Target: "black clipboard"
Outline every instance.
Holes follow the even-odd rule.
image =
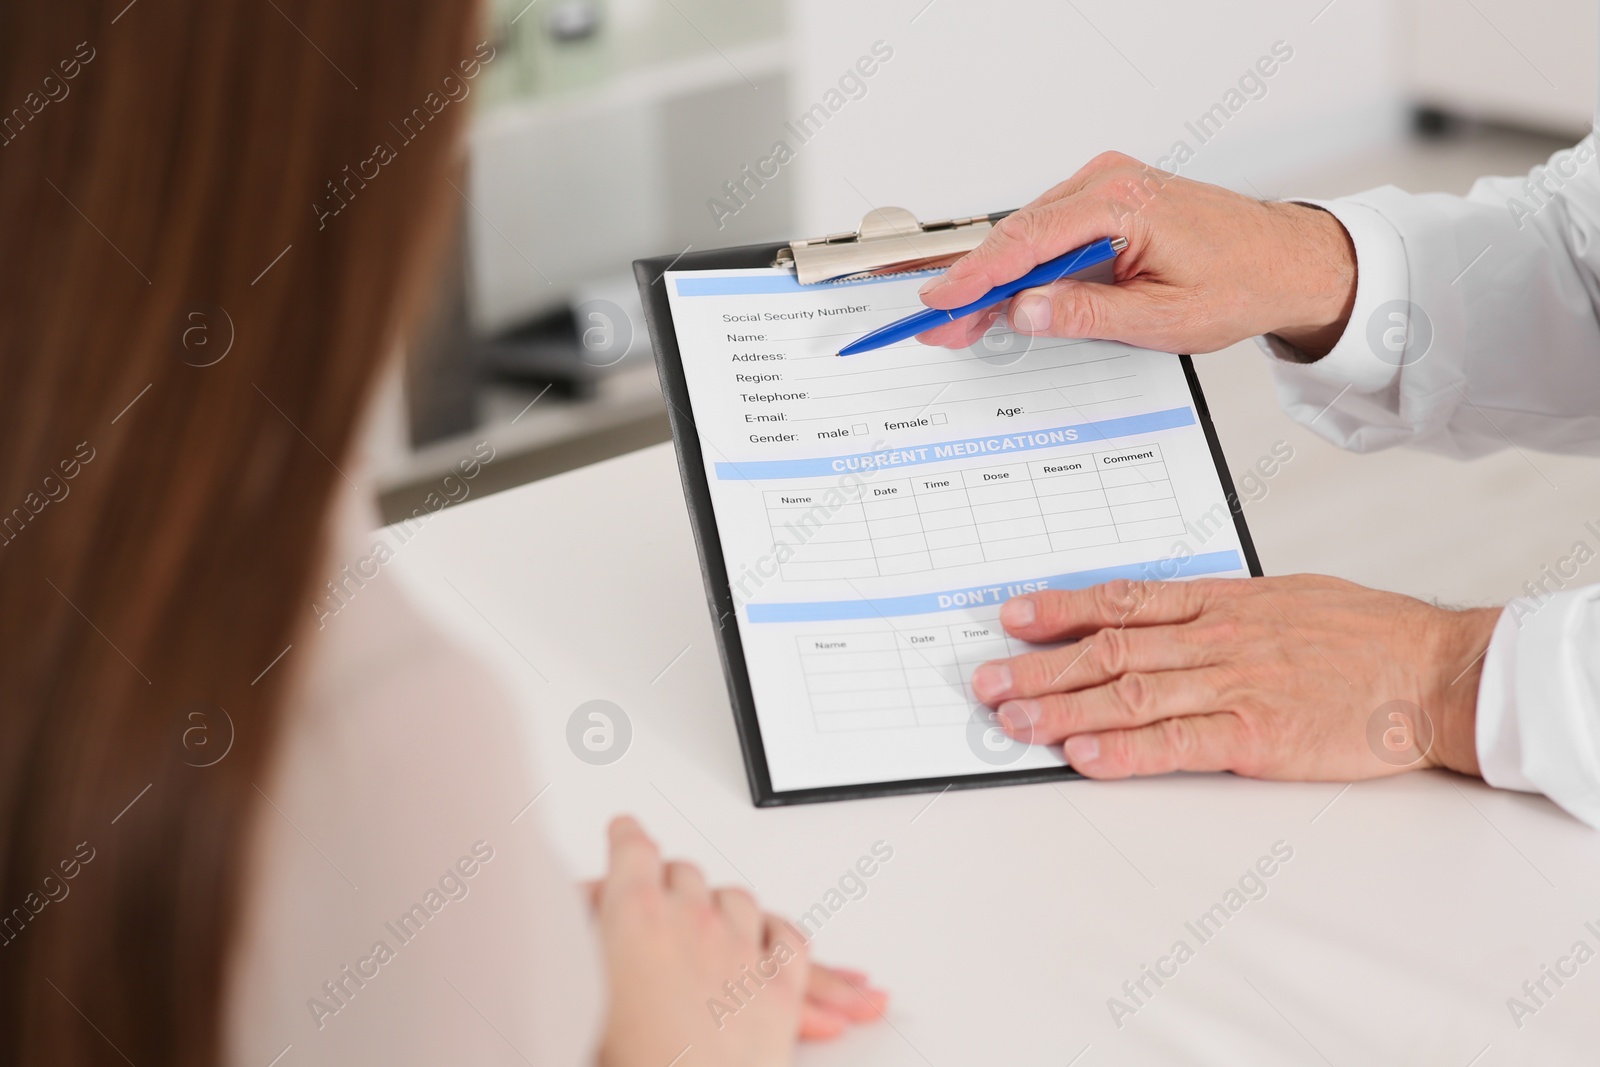
[[[666,272],[772,267],[792,245],[774,242],[637,260],[633,264],[674,442],[677,460],[752,799],[756,807],[764,807],[1083,778],[1068,766],[777,791],[773,789],[742,642],[698,431],[667,292]],[[1190,355],[1180,355],[1183,372],[1232,517],[1249,572],[1258,578],[1263,572]]]

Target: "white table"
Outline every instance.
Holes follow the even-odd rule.
[[[670,852],[698,861],[714,880],[749,883],[772,909],[798,914],[814,905],[879,840],[894,850],[861,895],[827,918],[814,943],[819,958],[864,967],[895,996],[888,1021],[802,1053],[801,1064],[945,1065],[1269,1064],[1428,1065],[1568,1064],[1600,1061],[1600,956],[1587,961],[1517,1026],[1506,1002],[1581,941],[1600,954],[1600,836],[1545,802],[1436,772],[1352,785],[1264,783],[1217,775],[974,790],[763,810],[750,803],[673,456],[664,445],[450,509],[433,517],[392,564],[411,589],[502,675],[524,702],[540,780],[551,783],[534,808],[578,876],[601,869],[603,825],[615,812],[636,812]],[[620,761],[595,767],[568,751],[567,718],[590,699],[611,700],[628,714],[634,737]],[[1190,927],[1280,841],[1294,853],[1262,881],[1267,893],[1197,933]],[[1158,964],[1172,975],[1135,1002],[1122,987]],[[1114,1023],[1109,997],[1138,1010]],[[1160,963],[1182,939],[1193,958]]]

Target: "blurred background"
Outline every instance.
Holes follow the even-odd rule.
[[[854,229],[869,208],[898,204],[929,220],[1019,206],[1108,148],[1156,163],[1184,146],[1182,174],[1260,196],[1329,197],[1386,184],[1463,193],[1479,174],[1520,173],[1588,132],[1596,101],[1597,5],[1585,0],[1368,0],[575,0],[494,0],[491,59],[475,82],[469,170],[460,188],[461,238],[443,278],[437,319],[383,393],[377,463],[387,518],[410,514],[460,458],[488,443],[496,456],[473,486],[477,496],[669,439],[629,264],[636,258]],[[1416,453],[1343,454],[1281,416],[1261,354],[1247,344],[1196,361],[1235,477],[1284,440],[1295,455],[1246,508],[1267,574],[1319,571],[1450,603],[1488,603],[1517,595],[1600,521],[1593,460],[1511,451],[1467,465]],[[1262,56],[1276,57],[1275,72],[1228,101]],[[1227,102],[1227,122],[1200,123],[1215,104]]]

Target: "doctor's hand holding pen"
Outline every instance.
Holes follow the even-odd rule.
[[[1045,261],[1104,236],[1125,236],[1130,245],[1115,261],[1116,287],[1068,279],[1017,295],[1010,302],[920,335],[927,344],[968,347],[1005,311],[1017,332],[1076,338],[1103,338],[1167,352],[1209,353],[1256,335],[1275,333],[1313,356],[1324,354],[1341,335],[1355,295],[1356,268],[1353,247],[1339,222],[1325,210],[1298,204],[1260,202],[1222,188],[1177,177],[1117,153],[1105,153],[1031,203],[1001,220],[981,245],[923,288],[922,300],[931,308],[952,310]]]
[[[973,689],[1011,736],[1027,742],[1063,746],[1069,762],[1090,778],[1223,769],[1254,777],[1346,781],[1431,765],[1479,774],[1475,723],[1480,671],[1500,610],[1450,611],[1407,597],[1320,576],[1112,584],[1081,591],[1052,591],[1015,598],[1004,606],[1000,620],[1011,635],[1033,642],[1075,641],[1063,647],[984,664],[973,674]],[[1209,353],[1254,336],[1273,333],[1305,362],[1326,355],[1344,333],[1356,295],[1356,250],[1339,220],[1319,207],[1262,201],[1163,172],[1110,152],[998,223],[982,244],[922,289],[922,302],[939,310],[960,307],[1055,256],[1102,237],[1124,235],[1129,247],[1114,260],[1116,285],[1066,279],[1018,294],[1008,302],[920,335],[929,344],[965,348],[1005,312],[1017,332],[1075,338],[1103,338],[1168,352]],[[1373,716],[1392,703],[1410,728],[1429,732],[1417,760],[1385,760],[1368,736]]]

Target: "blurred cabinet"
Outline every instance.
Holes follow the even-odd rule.
[[[719,217],[710,206],[744,170],[769,154],[788,117],[791,58],[786,0],[491,0],[487,30],[495,51],[475,83],[466,173],[457,182],[463,234],[437,321],[408,357],[407,373],[382,392],[375,461],[386,514],[404,514],[478,444],[487,442],[498,456],[478,487],[504,487],[666,438],[667,424],[629,267],[635,258],[793,235],[794,177],[787,173],[751,191],[734,217]],[[577,399],[484,375],[474,361],[475,339],[498,334],[597,296],[617,305],[632,319],[633,346],[592,393]]]
[[[1578,136],[1590,129],[1596,106],[1596,79],[1600,46],[1600,6],[1593,0],[1402,0],[1406,37],[1404,49],[1409,85],[1415,104],[1443,112]]]
[[[787,116],[790,59],[782,0],[613,0],[580,4],[497,2],[503,53],[491,64],[471,140],[471,212],[467,218],[471,316],[479,330],[494,331],[563,304],[580,286],[627,268],[633,258],[770,237],[790,230],[793,196],[785,182],[774,182],[722,228],[705,204],[746,166],[767,155]],[[592,8],[597,19],[593,34],[562,40],[551,27],[562,9]]]

